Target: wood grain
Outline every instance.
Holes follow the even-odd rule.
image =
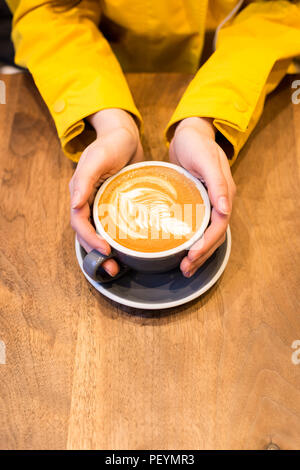
[[[292,105],[290,80],[286,79],[267,102],[264,115],[233,169],[238,189],[231,225],[233,238],[232,254],[228,267],[217,285],[200,299],[180,308],[152,313],[122,307],[102,297],[86,282],[77,265],[74,252],[74,236],[68,222],[68,182],[75,168],[62,154],[52,121],[29,76],[22,74],[13,76],[0,76],[7,86],[7,105],[0,105],[0,339],[6,343],[7,365],[0,365],[0,449],[264,449],[272,442],[284,450],[300,448],[300,366],[292,363],[292,342],[300,337],[299,295],[300,235],[299,211],[300,189],[300,105]],[[148,75],[128,76],[136,101],[145,119],[144,145],[148,158],[162,159],[167,157],[162,131],[190,77],[182,75]]]

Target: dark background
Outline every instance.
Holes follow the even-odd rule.
[[[9,9],[4,0],[0,0],[0,62],[7,64],[14,64],[14,50],[12,42],[10,38],[11,30],[11,26],[12,16]]]

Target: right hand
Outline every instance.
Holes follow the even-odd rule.
[[[71,225],[77,234],[78,241],[88,253],[94,248],[105,255],[109,255],[111,251],[109,244],[97,234],[90,220],[90,205],[93,201],[96,191],[103,181],[116,173],[129,163],[134,163],[144,160],[143,151],[139,136],[139,132],[135,122],[131,115],[122,109],[107,109],[98,112],[88,118],[91,125],[95,128],[97,136],[96,140],[86,148],[82,154],[69,185],[71,200]],[[114,276],[119,272],[119,266],[113,258],[103,262],[103,267],[109,275]]]
[[[200,179],[206,184],[210,200],[212,204],[211,223],[202,237],[192,246],[187,255],[182,261],[180,267],[185,277],[191,277],[224,241],[226,236],[226,232],[229,221],[236,189],[231,173],[229,163],[226,155],[222,149],[215,141],[215,129],[211,118],[190,117],[183,120],[178,124],[170,146],[170,158],[173,163],[180,165],[186,169],[194,176]]]

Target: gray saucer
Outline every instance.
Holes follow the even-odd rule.
[[[141,309],[147,309],[151,310],[162,309],[173,307],[186,303],[200,296],[216,283],[222,274],[227,264],[231,249],[231,237],[230,228],[228,227],[225,241],[197,272],[190,279],[184,278],[179,268],[174,269],[168,272],[156,274],[149,274],[141,273],[131,270],[115,281],[103,284],[97,282],[90,278],[83,270],[82,264],[85,253],[75,236],[75,246],[76,254],[80,267],[88,281],[103,295],[123,305]]]

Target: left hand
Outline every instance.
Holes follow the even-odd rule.
[[[210,118],[191,117],[187,118],[180,122],[176,129],[175,133],[170,145],[170,161],[183,167],[187,170],[194,176],[202,180],[206,184],[209,196],[212,206],[211,223],[200,240],[193,245],[188,254],[182,261],[180,267],[185,277],[191,277],[197,270],[213,253],[225,240],[226,232],[232,208],[233,199],[236,191],[236,187],[232,177],[229,164],[226,155],[219,145],[215,141],[215,129]]]
[[[93,248],[108,256],[111,251],[109,244],[97,234],[90,220],[90,207],[99,186],[105,179],[113,175],[129,163],[135,163],[143,160],[143,151],[137,126],[132,116],[124,110],[111,108],[102,110],[86,118],[96,131],[97,137],[83,152],[69,185],[71,200],[71,225],[76,232],[79,243],[89,253]],[[113,277],[118,273],[119,267],[114,259],[108,259],[103,264],[103,268]]]

